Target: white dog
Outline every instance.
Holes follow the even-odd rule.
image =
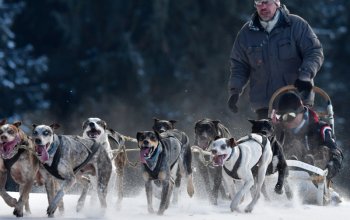
[[[125,161],[125,157],[124,152],[118,151],[124,146],[125,142],[125,136],[122,135],[107,127],[107,123],[103,120],[99,118],[89,118],[85,121],[84,121],[82,126],[83,130],[83,137],[86,138],[93,139],[104,147],[107,152],[112,163],[113,169],[111,178],[112,184],[110,185],[114,188],[116,183],[116,186],[118,197],[117,205],[119,209],[120,207],[123,196],[123,181]],[[81,205],[80,208],[82,208],[84,201],[81,201]],[[83,191],[83,195],[88,193]],[[114,152],[119,152],[117,154]]]
[[[238,206],[242,199],[255,184],[255,191],[252,200],[246,208],[244,212],[251,212],[253,208],[260,196],[261,188],[264,182],[267,168],[272,159],[272,152],[270,142],[264,135],[261,135],[252,133],[248,136],[242,138],[236,142],[233,137],[229,139],[223,138],[218,139],[213,142],[212,147],[213,162],[214,166],[223,166],[223,178],[230,185],[232,201],[230,207],[232,211],[238,210]],[[232,178],[242,180],[242,187],[235,195],[235,189]],[[256,182],[253,180],[256,179]]]

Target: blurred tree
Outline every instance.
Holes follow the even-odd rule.
[[[49,103],[43,98],[48,85],[40,81],[42,74],[47,71],[47,59],[44,55],[36,58],[32,56],[33,49],[32,45],[28,44],[22,47],[17,47],[15,41],[15,33],[11,30],[14,18],[23,10],[24,4],[23,2],[15,3],[5,3],[1,0],[0,1],[0,84],[1,104],[0,115],[1,118],[8,117],[12,117],[32,109],[44,109],[48,107]]]

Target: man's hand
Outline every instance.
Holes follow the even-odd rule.
[[[299,93],[304,93],[309,94],[311,91],[313,87],[312,83],[310,82],[312,81],[307,81],[299,79],[297,79],[294,84],[294,85],[297,89]]]
[[[236,105],[237,102],[239,97],[239,94],[234,94],[232,95],[231,95],[228,101],[228,106],[230,110],[234,113],[237,113],[238,111],[238,109]]]

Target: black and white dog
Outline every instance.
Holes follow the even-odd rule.
[[[265,119],[257,120],[249,120],[249,121],[252,125],[252,133],[262,134],[268,137],[270,141],[273,154],[272,162],[269,164],[266,175],[270,175],[278,172],[278,179],[274,189],[276,193],[281,194],[283,193],[282,187],[283,189],[284,187],[287,198],[291,199],[293,195],[287,179],[288,175],[288,168],[286,160],[283,151],[282,146],[277,140],[275,135],[274,128],[270,120]],[[266,191],[265,183],[262,188],[262,192],[267,200],[269,200],[269,197]]]
[[[125,144],[125,137],[112,129],[108,128],[106,121],[96,117],[91,117],[84,121],[82,126],[83,130],[83,137],[88,138],[94,140],[98,143],[100,143],[107,152],[112,163],[113,169],[112,176],[111,180],[115,181],[118,198],[117,201],[117,208],[120,208],[123,197],[123,188],[124,170],[126,163],[126,157],[125,152],[121,151],[121,149]],[[84,202],[88,189],[84,188],[82,194],[81,199],[78,204],[77,211],[80,211],[84,204]],[[136,139],[133,141],[136,142]],[[111,185],[114,186],[114,183]],[[116,172],[116,176],[114,175]],[[117,154],[114,153],[117,152]]]
[[[243,137],[236,142],[233,138],[220,138],[215,140],[212,145],[213,165],[223,167],[223,177],[231,186],[230,188],[232,201],[230,207],[232,211],[238,210],[238,206],[246,194],[255,186],[255,190],[252,196],[252,200],[245,209],[246,212],[251,212],[253,209],[260,196],[261,188],[264,182],[266,173],[268,166],[272,160],[272,152],[270,142],[266,136],[253,133],[248,136]],[[236,193],[233,179],[238,179],[242,180],[243,185]]]
[[[55,135],[54,130],[60,127],[57,123],[51,125],[33,125],[32,137],[35,145],[35,151],[40,161],[47,171],[49,173],[57,179],[61,180],[61,186],[54,198],[50,202],[46,213],[50,216],[53,216],[58,204],[62,199],[64,195],[74,184],[78,180],[83,180],[82,175],[97,175],[97,191],[101,206],[104,210],[107,206],[107,202],[106,200],[108,183],[112,172],[112,165],[107,152],[100,144],[93,140],[77,136],[65,135]]]
[[[222,167],[220,166],[212,167],[206,166],[202,158],[209,160],[209,156],[202,157],[198,154],[194,154],[194,160],[195,166],[199,172],[199,173],[203,181],[197,184],[203,185],[206,192],[209,197],[209,200],[212,204],[217,205],[218,193],[220,189],[222,195],[226,198],[227,194],[222,184]],[[195,145],[206,151],[210,151],[210,145],[217,137],[226,138],[232,137],[229,131],[220,121],[205,118],[200,120],[195,123],[195,140],[194,145]],[[213,186],[211,189],[211,181]]]
[[[182,173],[186,174],[187,178],[187,191],[189,196],[192,197],[194,193],[194,189],[193,185],[192,176],[191,160],[189,159],[191,156],[191,150],[188,142],[188,138],[184,133],[174,129],[159,134],[159,133],[152,131],[142,131],[137,133],[137,139],[140,150],[140,159],[143,164],[143,177],[145,181],[145,185],[148,207],[148,212],[153,213],[154,211],[152,201],[152,180],[160,180],[162,187],[161,199],[158,214],[162,215],[169,205],[171,195],[173,190],[173,186],[176,178],[180,176],[177,175],[178,169]],[[182,142],[187,139],[187,144]]]

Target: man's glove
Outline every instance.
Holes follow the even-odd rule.
[[[228,102],[228,106],[230,110],[234,113],[237,113],[238,111],[238,109],[236,105],[237,102],[239,97],[239,94],[232,94],[229,99]]]
[[[326,167],[328,170],[327,178],[330,179],[331,179],[337,175],[338,174],[341,167],[340,164],[336,161],[330,160],[332,161],[329,161]]]
[[[305,93],[305,95],[308,95],[311,91],[313,87],[313,86],[311,82],[312,81],[306,81],[298,79],[297,79],[294,84],[294,85],[297,89],[299,93]]]

